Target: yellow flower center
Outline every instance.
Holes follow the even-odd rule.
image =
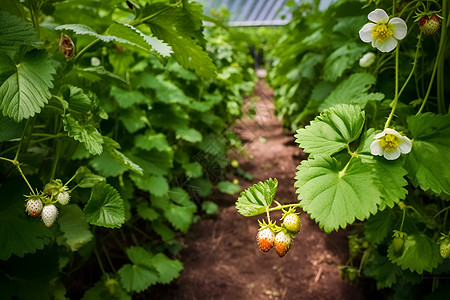
[[[372,38],[379,41],[379,42],[383,42],[387,39],[391,37],[393,35],[393,31],[386,26],[386,24],[379,24],[377,25],[376,25],[372,33]]]
[[[384,137],[384,138],[385,139],[380,141],[382,148],[386,151],[391,151],[395,150],[398,146],[398,144],[399,144],[396,136],[390,134],[386,134]]]

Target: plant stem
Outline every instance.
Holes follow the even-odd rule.
[[[96,246],[94,249],[94,252],[96,256],[97,260],[99,264],[99,266],[102,272],[102,274],[106,274],[106,273],[103,266],[101,259],[98,252],[98,251]]]
[[[100,38],[96,39],[86,46],[80,51],[77,53],[73,60],[74,62],[74,63],[86,52],[92,47],[96,44],[102,40],[98,39]]]
[[[432,88],[437,69],[438,66],[440,61],[440,58],[443,54],[443,49],[445,48],[446,38],[446,37],[440,41],[439,48],[435,63],[433,69],[431,77],[426,94],[423,100],[420,108],[416,115],[416,116],[422,113],[424,107],[427,101]]]
[[[21,168],[19,163],[16,160],[15,163],[14,163],[18,169],[21,175],[28,186],[31,192],[31,194],[35,195],[35,193],[32,187],[28,181]]]
[[[38,140],[34,140],[29,143],[37,143],[48,140],[55,138],[57,138],[62,137],[67,135],[64,134],[60,134],[56,135],[52,135]],[[17,145],[12,147],[8,149],[7,149],[0,153],[0,155],[2,155],[19,147],[19,145]]]
[[[399,83],[398,83],[399,63],[399,45],[397,45],[397,47],[395,51],[395,94],[394,99],[392,103],[392,109],[390,114],[385,124],[384,129],[388,128],[395,112],[397,105],[399,95],[398,90]]]
[[[112,262],[108,252],[105,246],[106,245],[102,245],[102,249],[105,254],[106,257],[111,268],[116,275],[117,272]]]
[[[398,94],[398,96],[399,98],[405,88],[409,82],[411,78],[414,73],[417,62],[418,55],[421,43],[422,32],[421,31],[418,38],[418,42],[416,46],[416,50],[413,64],[412,68],[408,77],[400,90]]]
[[[399,231],[403,231],[402,230],[403,227],[406,214],[406,209],[403,209],[403,214],[401,223]]]
[[[440,114],[444,114],[446,110],[445,105],[445,90],[444,75],[445,65],[444,67],[445,60],[444,62],[445,53],[437,57],[439,62],[437,71],[438,75],[437,82],[437,95],[438,111]],[[444,47],[447,39],[446,32],[447,34],[447,23],[446,25],[447,19],[445,18],[441,20],[441,32],[439,48]],[[448,14],[448,1],[444,0],[442,6],[442,15],[445,16]]]
[[[298,203],[296,204],[280,205],[279,205],[276,207],[271,208],[266,210],[268,212],[276,211],[281,209],[293,207],[298,207],[301,205]]]
[[[439,215],[444,212],[449,210],[450,208],[450,206],[447,206],[447,207],[443,209],[434,215],[433,218],[434,219]]]

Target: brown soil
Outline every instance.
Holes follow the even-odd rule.
[[[264,254],[259,250],[255,238],[258,228],[257,218],[245,218],[236,211],[234,203],[237,198],[217,194],[215,201],[220,204],[220,212],[215,218],[201,220],[192,226],[184,242],[187,247],[180,253],[184,269],[179,278],[169,285],[155,289],[154,299],[198,300],[209,299],[347,299],[357,300],[364,298],[362,290],[342,280],[337,266],[345,263],[348,258],[348,244],[345,231],[335,232],[327,236],[305,213],[301,213],[302,228],[290,250],[284,258],[279,258],[274,250]],[[254,176],[253,182],[247,182],[240,178],[240,185],[244,188],[271,177],[278,179],[279,183],[276,200],[282,203],[295,203],[297,199],[293,185],[296,167],[306,155],[295,145],[293,136],[285,134],[280,121],[274,116],[273,93],[261,80],[256,86],[256,94],[260,99],[256,104],[256,115],[253,119],[245,118],[237,123],[234,129],[242,139],[244,148],[249,156],[238,158],[240,167]]]

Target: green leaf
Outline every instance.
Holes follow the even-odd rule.
[[[64,206],[60,209],[60,214],[58,219],[58,223],[65,239],[65,241],[69,246],[72,251],[76,251],[88,242],[92,240],[93,236],[92,232],[89,229],[89,225],[84,218],[83,212],[78,205],[71,204]]]
[[[161,176],[140,176],[133,174],[130,175],[130,176],[132,180],[136,185],[136,186],[142,190],[147,191],[156,196],[162,196],[167,195],[167,194],[169,190],[169,186],[166,178],[165,178]]]
[[[130,260],[134,264],[126,264],[121,267],[118,272],[122,285],[127,292],[140,292],[146,289],[150,286],[158,282],[158,273],[152,264],[153,256],[143,248],[139,247],[131,247],[127,249],[127,255]]]
[[[344,149],[352,142],[358,138],[363,128],[364,124],[365,113],[357,106],[345,105],[339,105],[323,112],[312,121],[311,124],[298,130],[296,136],[296,141],[305,152],[309,153],[313,156],[321,154],[326,155],[331,155]]]
[[[103,151],[103,140],[102,136],[95,127],[89,124],[85,125],[81,125],[78,121],[69,114],[66,114],[63,119],[64,126],[64,130],[67,131],[68,135],[78,141],[82,143],[90,153],[94,155],[100,155]]]
[[[134,172],[142,176],[143,174],[143,169],[137,164],[132,161],[126,156],[122,153],[116,149],[113,149],[107,148],[108,153],[113,159],[129,169]]]
[[[0,108],[5,116],[11,117],[18,122],[24,119],[31,117],[40,112],[42,107],[47,103],[51,96],[49,89],[53,87],[52,81],[55,71],[50,54],[45,51],[37,50],[26,53],[22,60],[17,62],[12,62],[6,55],[0,55],[0,59],[3,65],[0,69],[0,76],[7,77],[0,87]]]
[[[208,54],[196,42],[201,35],[197,32],[200,28],[193,22],[194,16],[187,11],[186,6],[172,6],[161,3],[154,3],[145,7],[145,14],[154,16],[146,21],[155,35],[169,44],[174,51],[173,55],[179,63],[188,69],[194,70],[197,75],[206,79],[211,79],[215,77],[216,73],[216,68]]]
[[[155,232],[159,235],[160,235],[163,241],[165,242],[173,240],[175,237],[175,233],[167,226],[160,221],[158,220],[156,220],[152,222],[152,227]]]
[[[367,265],[363,269],[363,275],[372,278],[376,280],[377,289],[389,288],[393,285],[397,283],[397,278],[403,275],[402,269],[396,265],[391,263],[385,256],[381,256],[377,251],[371,251],[371,255],[367,261]]]
[[[110,228],[119,228],[125,221],[125,209],[123,200],[117,190],[105,182],[98,182],[92,189],[90,198],[84,209],[85,218],[90,224]]]
[[[145,110],[140,109],[133,106],[121,111],[120,114],[119,118],[122,122],[124,126],[129,133],[134,133],[150,124],[150,123],[147,117]]]
[[[0,249],[0,260],[6,261],[13,255],[21,257],[28,253],[34,253],[38,250],[43,249],[45,245],[49,243],[53,237],[52,231],[47,228],[39,218],[35,218],[28,216],[25,212],[25,200],[22,195],[27,192],[22,186],[15,181],[7,181],[5,178],[0,186],[0,194],[3,195],[0,199],[0,209],[1,213],[0,224],[0,239],[2,242]]]
[[[376,81],[376,78],[372,75],[368,73],[354,73],[340,83],[330,94],[319,107],[319,111],[321,111],[334,106],[338,104],[345,104],[358,105],[361,107],[365,107],[368,101],[379,101],[384,99],[384,94],[380,93],[366,93]]]
[[[370,243],[377,244],[381,243],[386,237],[391,237],[393,232],[395,223],[397,220],[396,216],[392,210],[383,210],[370,217],[367,221],[364,226],[364,236]]]
[[[81,88],[70,85],[64,85],[61,90],[64,98],[69,104],[69,108],[77,112],[82,113],[86,113],[91,109],[91,105],[92,101],[91,100],[84,92]]]
[[[442,193],[450,194],[450,115],[437,115],[430,113],[427,113],[416,116],[412,116],[408,118],[407,123],[413,139],[411,152],[406,157],[405,162],[405,166],[408,172],[408,176],[411,180],[414,186],[419,186],[426,191],[431,190],[438,194]]]
[[[91,188],[97,183],[105,180],[105,178],[101,176],[92,173],[87,167],[83,166],[76,171],[75,178],[76,183],[77,181],[77,186],[81,188]]]
[[[222,181],[217,184],[218,189],[223,193],[229,194],[232,195],[239,193],[241,191],[241,187],[237,184],[227,181]]]
[[[339,161],[334,158],[323,156],[318,156],[317,158],[304,161],[297,169],[295,187],[299,189],[297,191],[301,207],[328,233],[339,228],[345,228],[348,224],[352,224],[356,219],[361,220],[368,218],[371,214],[375,214],[381,201],[381,196],[371,164],[363,164],[359,158],[353,158],[344,169]]]
[[[166,137],[167,136],[162,133],[156,133],[150,130],[147,130],[144,134],[138,135],[135,136],[134,144],[135,142],[135,146],[148,151],[154,149],[158,150],[158,151],[162,152],[170,150],[170,147],[167,141]]]
[[[104,299],[125,300],[130,300],[133,298],[126,293],[118,281],[114,277],[112,274],[108,274],[108,276],[102,276],[102,279],[97,282],[93,287],[86,291],[83,296],[82,300],[93,300]],[[111,291],[113,291],[113,295],[111,295]]]
[[[0,51],[3,51],[11,57],[19,50],[20,46],[26,45],[30,45],[36,47],[43,42],[35,38],[35,31],[31,24],[32,23],[25,23],[19,18],[4,11],[0,10]]]
[[[169,104],[177,103],[185,105],[190,105],[193,100],[192,98],[185,95],[182,89],[173,83],[165,79],[163,75],[155,76],[148,73],[143,73],[135,82],[137,88],[150,88],[155,90],[158,100],[164,103]]]
[[[339,48],[329,55],[325,62],[323,73],[324,75],[324,80],[332,82],[336,81],[345,71],[351,68],[354,64],[363,54],[366,49],[366,45],[358,44],[354,42],[350,42],[345,44]]]
[[[183,269],[183,265],[180,261],[176,260],[169,259],[166,255],[162,253],[158,253],[152,258],[151,262],[153,267],[157,270],[158,274],[158,283],[167,284],[171,282],[174,279],[178,277]]]
[[[393,249],[393,244],[390,245],[388,249],[388,257],[390,261],[400,266],[404,270],[408,269],[413,272],[421,274],[425,271],[430,272],[442,262],[442,258],[439,253],[439,246],[427,236],[421,233],[409,234],[405,240],[403,253],[399,256],[396,256]]]
[[[11,141],[9,140],[20,138],[22,133],[25,126],[25,123],[18,123],[13,120],[13,119],[6,117],[0,112],[0,142]]]
[[[170,199],[177,204],[175,204],[168,202],[167,207],[164,211],[164,215],[174,228],[186,233],[192,223],[193,215],[197,209],[196,205],[191,201],[188,193],[183,189],[178,187],[174,187],[169,193]]]
[[[201,142],[203,139],[203,137],[201,133],[197,130],[193,128],[183,127],[176,129],[177,138],[180,138],[186,141],[193,143]]]
[[[263,182],[259,182],[248,188],[242,192],[237,200],[236,205],[236,210],[244,216],[255,216],[261,214],[266,213],[266,208],[270,206],[274,200],[277,189],[278,183],[277,179],[271,178]]]
[[[68,30],[72,31],[77,35],[87,35],[101,40],[106,43],[113,42],[118,44],[131,46],[145,51],[155,50],[159,54],[163,56],[169,56],[172,51],[168,45],[160,40],[152,36],[147,36],[131,25],[115,23],[109,27],[104,35],[99,34],[90,27],[83,24],[67,24],[56,27],[55,30]]]
[[[153,221],[158,219],[159,215],[153,208],[149,207],[147,203],[140,202],[136,207],[136,210],[139,216],[144,219],[146,220]]]
[[[113,23],[107,30],[105,33],[127,41],[126,44],[132,44],[137,45],[148,51],[151,50],[156,51],[160,55],[166,57],[170,56],[173,52],[170,46],[162,41],[151,35],[147,35],[143,33],[138,29],[128,24]]]
[[[105,177],[116,177],[125,172],[128,169],[124,165],[118,162],[109,154],[109,153],[105,152],[100,155],[96,156],[89,161],[89,165],[94,169],[101,175]]]
[[[408,191],[404,188],[408,183],[404,177],[408,173],[403,167],[403,162],[400,160],[389,161],[381,157],[375,157],[374,160],[374,166],[377,174],[379,185],[379,189],[381,193],[382,197],[382,201],[379,207],[380,210],[382,210],[387,206],[391,208],[398,202],[406,197]]]
[[[208,215],[212,215],[217,213],[219,210],[219,208],[217,204],[211,201],[203,201],[201,206],[202,210],[203,211]]]
[[[119,88],[115,86],[112,86],[110,91],[110,95],[114,97],[121,108],[127,108],[133,105],[134,104],[143,104],[145,103],[150,104],[150,99],[138,91],[127,91]]]

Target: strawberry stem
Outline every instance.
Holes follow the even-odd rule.
[[[384,129],[388,128],[393,117],[397,106],[399,95],[398,87],[399,85],[398,75],[399,71],[399,45],[397,45],[395,52],[395,94],[394,99],[391,105],[392,109],[390,114],[385,124]]]
[[[280,210],[285,208],[296,207],[300,207],[300,205],[298,202],[297,204],[293,204],[281,205],[277,204],[279,205],[276,207],[270,208],[270,210],[267,206],[267,209],[266,207],[267,213],[274,211]]]

